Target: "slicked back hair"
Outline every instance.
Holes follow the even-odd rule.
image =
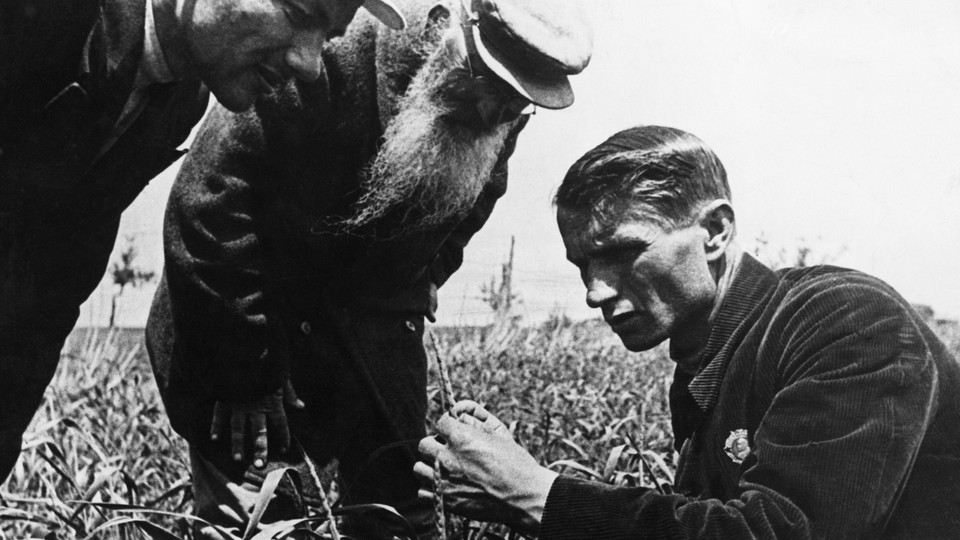
[[[731,199],[725,169],[717,156],[699,138],[678,129],[659,126],[638,126],[619,132],[588,152],[570,167],[556,195],[554,203],[558,208],[605,222],[624,217],[625,213],[636,214],[632,217],[648,219],[664,227],[673,228],[688,225],[696,216],[703,204],[716,199]]]

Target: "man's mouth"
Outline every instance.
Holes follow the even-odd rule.
[[[638,319],[638,314],[635,312],[629,312],[625,313],[622,313],[606,319],[608,324],[614,332],[618,333],[623,330],[625,330]]]

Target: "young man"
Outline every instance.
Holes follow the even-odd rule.
[[[303,455],[323,466],[337,459],[347,503],[378,502],[394,506],[427,537],[431,535],[432,508],[417,501],[417,483],[412,473],[416,444],[423,435],[426,404],[426,357],[422,343],[425,317],[434,317],[437,289],[460,266],[465,245],[486,220],[507,185],[507,164],[530,105],[564,109],[574,100],[567,77],[584,69],[591,55],[591,37],[574,2],[529,0],[476,1],[466,13],[459,1],[405,0],[401,4],[412,21],[405,33],[382,33],[370,20],[357,23],[323,53],[324,75],[315,82],[292,85],[242,115],[215,108],[203,126],[172,190],[165,225],[166,269],[147,323],[148,347],[172,425],[190,442],[197,515],[228,529],[243,530],[264,474],[287,463],[298,466],[305,485],[302,494],[285,489],[267,523],[300,515],[302,504],[317,504],[318,491]],[[290,381],[306,406],[284,408],[284,382]],[[358,538],[380,538],[378,531],[353,532]]]
[[[403,27],[403,19],[390,0],[113,0],[66,2],[55,0],[11,0],[0,6],[0,478],[6,477],[19,455],[22,434],[30,421],[57,366],[63,342],[76,322],[79,307],[101,280],[113,246],[121,213],[152,178],[182,155],[178,148],[206,110],[208,87],[222,104],[233,110],[247,109],[259,95],[272,93],[288,78],[314,79],[319,76],[319,49],[324,39],[341,34],[362,4],[395,28]]]
[[[735,214],[724,169],[716,155],[694,136],[672,128],[649,126],[621,131],[573,164],[557,194],[558,222],[569,260],[578,267],[587,290],[587,304],[598,309],[629,350],[647,350],[669,339],[670,355],[677,365],[670,394],[675,443],[680,455],[673,495],[640,488],[619,488],[562,476],[544,468],[514,442],[501,422],[474,402],[461,402],[438,426],[447,443],[426,437],[419,446],[425,459],[415,469],[430,484],[433,459],[439,460],[450,510],[480,519],[502,521],[542,539],[702,538],[950,538],[960,529],[960,383],[960,366],[904,299],[880,280],[855,271],[826,266],[772,271],[741,251],[735,240]]]

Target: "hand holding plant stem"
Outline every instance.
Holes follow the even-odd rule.
[[[432,481],[437,471],[426,463],[440,463],[445,507],[455,513],[471,519],[503,523],[524,534],[537,534],[549,490],[558,474],[539,465],[529,453],[515,442],[506,425],[476,402],[465,400],[455,404],[450,412],[442,417],[437,424],[438,430],[446,443],[442,443],[435,437],[427,437],[420,442],[419,450],[424,459],[415,465],[414,471],[425,483]],[[429,492],[421,489],[421,496],[429,496]]]

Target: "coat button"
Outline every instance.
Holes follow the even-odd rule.
[[[301,332],[305,335],[309,335],[311,332],[311,326],[308,321],[303,321],[300,326],[300,328]]]
[[[416,327],[412,320],[405,320],[405,325],[408,330],[412,332],[416,332]]]

